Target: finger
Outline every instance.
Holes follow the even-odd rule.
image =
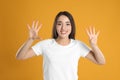
[[[86,27],[86,31],[88,35],[89,37],[90,35],[90,34],[87,28]]]
[[[96,34],[97,38],[99,36],[100,32],[99,30]]]
[[[91,39],[91,35],[89,30],[87,28],[86,31],[88,35],[89,39]]]
[[[93,35],[95,35],[95,27],[93,27]]]
[[[42,25],[41,23],[40,25],[37,29],[37,32],[41,29]]]
[[[31,29],[29,24],[27,24],[28,29],[30,30]]]
[[[35,29],[37,29],[39,21],[37,21],[35,27]]]
[[[33,21],[32,26],[33,29],[34,27],[35,21]]]
[[[89,33],[92,34],[92,27],[90,25],[89,29]]]

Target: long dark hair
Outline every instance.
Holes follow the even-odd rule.
[[[69,34],[69,39],[75,39],[75,32],[76,32],[75,28],[75,24],[74,20],[72,16],[69,12],[65,11],[61,12],[59,12],[56,16],[54,21],[52,33],[52,38],[56,39],[58,36],[58,34],[56,28],[58,18],[62,15],[63,15],[67,16],[70,21],[72,29],[70,35]]]

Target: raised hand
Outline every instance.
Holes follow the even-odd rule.
[[[27,26],[29,30],[29,38],[35,40],[36,39],[40,39],[40,36],[39,38],[38,33],[42,26],[42,24],[38,25],[39,22],[37,21],[38,22],[33,21],[31,28],[29,24]]]
[[[98,32],[100,31],[96,32],[94,27],[89,27],[89,29],[86,29],[86,31],[89,37],[90,44],[93,45],[97,45],[97,40],[100,32]]]

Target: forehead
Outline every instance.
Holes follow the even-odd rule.
[[[58,18],[57,22],[70,22],[69,18],[67,17],[68,16],[62,15]]]

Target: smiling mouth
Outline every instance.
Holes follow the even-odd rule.
[[[68,32],[66,31],[61,31],[61,34],[66,34]]]

